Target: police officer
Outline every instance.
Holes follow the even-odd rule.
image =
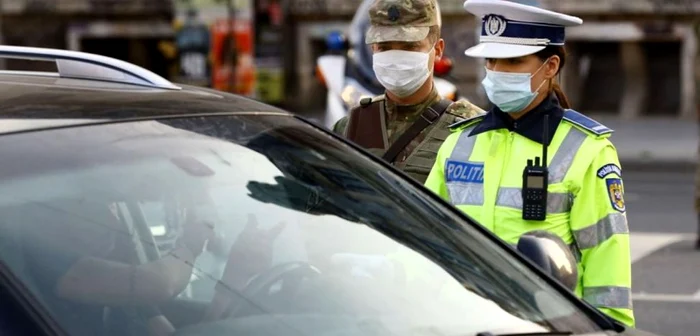
[[[575,293],[608,315],[629,326],[634,326],[631,296],[631,271],[629,233],[625,211],[623,182],[616,149],[608,139],[613,131],[596,121],[570,109],[566,97],[556,83],[556,77],[565,63],[565,27],[579,25],[582,19],[530,6],[499,0],[467,0],[464,5],[465,9],[482,19],[482,31],[479,44],[467,50],[465,55],[486,59],[486,75],[482,84],[493,106],[487,114],[457,123],[451,127],[453,131],[440,148],[435,163],[425,185],[507,242],[515,245],[522,234],[534,230],[547,230],[562,238],[572,249],[579,263],[579,279]],[[545,160],[542,148],[546,146],[550,154]]]
[[[433,80],[433,63],[443,55],[445,43],[440,36],[440,15],[436,0],[375,0],[369,9],[370,27],[365,38],[366,43],[372,45],[373,57],[373,68],[378,80],[386,90],[384,95],[374,98],[366,98],[350,111],[349,116],[338,121],[333,127],[334,131],[379,155],[422,183],[426,178],[434,161],[436,151],[449,132],[448,126],[460,118],[470,118],[484,111],[464,99],[454,103],[439,96]]]

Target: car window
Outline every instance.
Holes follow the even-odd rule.
[[[0,257],[70,334],[145,333],[154,316],[163,315],[183,335],[211,335],[356,334],[469,335],[484,331],[500,332],[593,331],[598,329],[583,312],[485,236],[391,172],[338,141],[288,116],[225,116],[108,124],[0,137],[0,153],[9,163],[0,166],[0,234],[9,241]]]

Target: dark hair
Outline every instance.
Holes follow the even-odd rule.
[[[432,26],[431,26],[428,34],[427,37],[431,45],[435,44],[441,37],[441,31],[440,26],[436,25]]]
[[[551,45],[535,54],[538,58],[544,62],[551,57],[557,55],[560,59],[559,68],[556,73],[559,74],[561,70],[564,66],[566,61],[566,56],[567,56],[565,48],[562,46],[555,46]],[[554,92],[560,104],[563,108],[568,109],[572,107],[568,99],[557,82],[555,77],[551,83],[549,89],[549,93]]]

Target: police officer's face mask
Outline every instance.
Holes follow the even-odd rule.
[[[373,55],[373,68],[377,79],[383,87],[397,96],[402,98],[410,96],[414,93],[424,84],[432,72],[428,66],[431,55],[435,50],[434,45],[429,52],[419,52],[400,50],[392,50],[380,52]]]
[[[521,111],[531,104],[538,94],[540,89],[547,80],[543,80],[534,93],[531,89],[531,79],[549,62],[549,58],[541,65],[539,69],[532,74],[528,73],[520,73],[502,72],[486,69],[487,74],[482,83],[483,86],[490,101],[502,111],[508,113],[516,113]]]

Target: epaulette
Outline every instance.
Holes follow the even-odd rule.
[[[469,126],[475,124],[480,121],[484,118],[485,114],[479,114],[481,115],[474,116],[470,118],[459,121],[449,125],[449,129],[452,131],[456,131]]]
[[[374,102],[380,101],[384,99],[385,99],[385,95],[378,95],[380,96],[370,97],[365,97],[360,99],[360,106],[365,107],[366,107],[373,103]]]
[[[598,136],[609,134],[615,131],[611,129],[593,119],[586,116],[576,111],[569,109],[564,111],[563,119],[577,126],[582,129],[590,132]]]

